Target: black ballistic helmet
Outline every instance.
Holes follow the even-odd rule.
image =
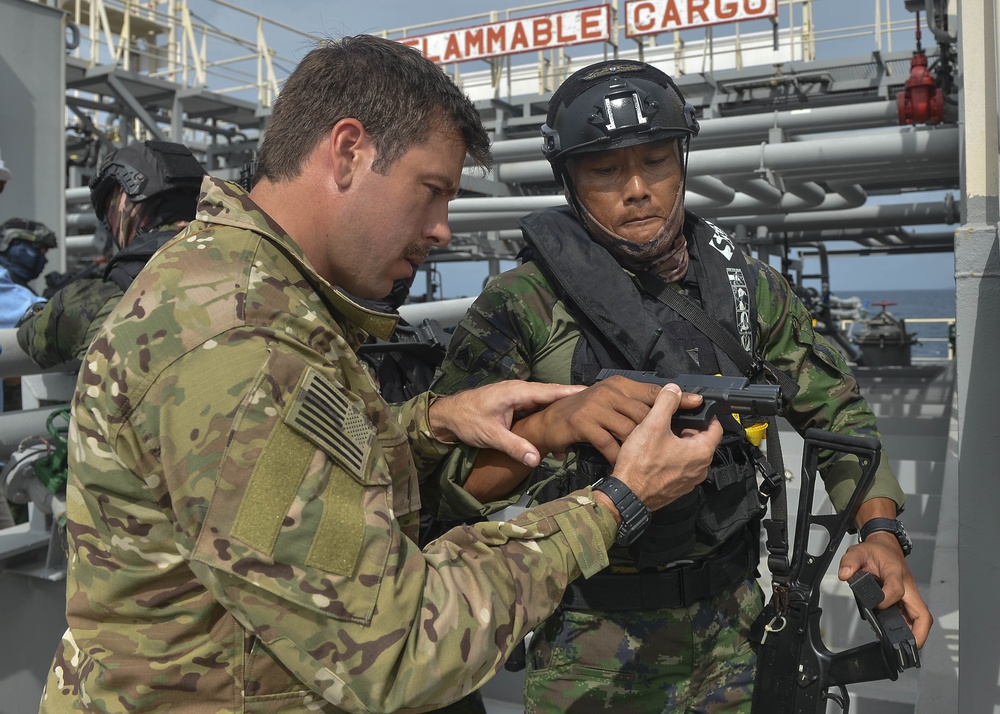
[[[673,138],[683,139],[685,143],[698,134],[699,125],[694,115],[694,107],[686,102],[672,79],[662,71],[646,63],[626,60],[610,60],[590,65],[570,75],[551,97],[545,124],[542,128],[543,154],[551,164],[556,181],[562,186],[567,156],[602,151]]]
[[[117,182],[131,202],[138,203],[167,191],[184,190],[197,195],[206,172],[187,147],[179,143],[156,141],[132,142],[112,153],[105,161],[98,173],[90,182],[91,200],[99,221],[105,222],[106,204],[109,194]]]

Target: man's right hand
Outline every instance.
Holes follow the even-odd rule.
[[[613,465],[618,461],[621,445],[648,415],[662,389],[658,385],[638,382],[619,376],[615,376],[570,396],[566,396],[523,418],[513,425],[512,431],[537,447],[540,454],[562,454],[574,443],[590,443]],[[531,469],[499,452],[486,450],[481,452],[464,487],[472,495],[483,503],[504,498],[523,481]],[[684,394],[670,410],[671,416],[677,408],[694,409],[703,401],[700,395]],[[672,500],[685,492],[673,494]]]
[[[578,393],[561,399],[519,421],[514,430],[539,448],[540,453],[562,454],[574,443],[587,443],[596,448],[613,466],[616,462],[621,444],[646,417],[662,388],[658,385],[637,382],[618,375],[597,383]],[[701,404],[700,395],[686,395],[682,408],[695,408]]]
[[[671,428],[671,417],[681,405],[682,395],[678,386],[669,384],[660,390],[651,409],[622,444],[613,473],[615,477],[625,483],[649,509],[655,511],[691,491],[706,478],[715,451],[723,435],[722,427],[716,418],[704,431],[687,430],[677,435]],[[617,514],[609,499],[599,492],[594,495],[604,505]]]

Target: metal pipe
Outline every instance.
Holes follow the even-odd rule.
[[[708,176],[688,177],[686,187],[687,191],[699,195],[720,205],[726,205],[733,201],[736,195],[735,190],[718,179]]]
[[[829,169],[843,168],[845,176],[858,182],[857,175],[867,170],[877,170],[883,173],[890,168],[897,172],[902,165],[928,165],[937,162],[954,162],[957,171],[960,133],[959,127],[938,127],[930,130],[901,128],[893,132],[879,132],[861,136],[841,137],[694,151],[690,154],[688,177],[709,176],[716,177],[737,174],[758,174],[765,169],[770,169],[790,178],[799,177],[811,179],[818,175],[826,176]],[[546,160],[499,165],[496,170],[498,180],[507,183],[537,183],[551,181],[551,170]]]
[[[52,412],[70,405],[62,404],[37,409],[13,411],[0,414],[0,456],[0,460],[6,461],[17,448],[20,442],[27,437],[46,433],[46,422]]]
[[[785,226],[824,228],[832,226],[842,228],[955,223],[954,207],[945,202],[858,206],[852,199],[829,193],[816,210],[804,210],[804,201],[786,193],[776,207],[741,195],[729,204],[721,207],[709,199],[696,195],[687,195],[685,202],[686,207],[721,225],[732,227],[739,223],[754,226],[780,227]],[[486,206],[476,205],[479,211],[452,210],[448,223],[454,232],[514,229],[517,219],[529,212],[552,205],[562,205],[566,200],[560,195],[541,197],[509,197],[493,199],[464,199],[484,203],[497,202],[507,210],[485,211]],[[531,208],[517,202],[530,198]],[[463,203],[462,199],[453,201],[453,205]],[[540,199],[551,199],[548,204]]]
[[[836,211],[813,211],[794,214],[750,215],[718,217],[715,222],[724,227],[733,227],[740,222],[748,226],[762,226],[774,230],[790,229],[803,230],[828,228],[832,225],[842,228],[873,228],[890,226],[951,224],[957,221],[954,207],[948,200],[939,202],[876,205]]]
[[[86,235],[68,236],[65,239],[65,246],[67,254],[86,254],[101,253],[102,247],[95,239],[95,234],[84,234]]]
[[[469,297],[418,303],[411,303],[403,305],[399,309],[400,316],[411,324],[417,324],[426,319],[434,319],[446,328],[454,326],[460,321],[475,298]]]
[[[97,227],[98,223],[96,216],[92,211],[87,213],[70,213],[66,215],[66,224],[67,228],[82,229],[93,229]]]
[[[810,207],[815,207],[822,203],[827,196],[826,190],[813,181],[798,183],[786,183],[786,191],[797,197]]]
[[[91,195],[90,189],[86,187],[65,188],[65,198],[67,205],[81,203],[90,203]]]
[[[747,142],[765,140],[771,128],[780,128],[792,135],[813,132],[833,132],[894,126],[898,126],[898,108],[894,100],[843,106],[803,109],[739,116],[705,119],[701,121],[699,135],[693,142],[693,151],[708,145],[736,145]],[[541,155],[541,137],[505,140],[494,143],[492,153],[497,164],[538,159]]]

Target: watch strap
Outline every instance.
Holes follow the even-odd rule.
[[[863,542],[873,533],[881,531],[886,531],[892,533],[897,539],[904,553],[904,557],[909,555],[912,549],[912,543],[903,525],[898,519],[884,518],[872,518],[865,523],[859,530],[859,539]]]
[[[648,508],[632,491],[625,483],[612,476],[599,479],[591,487],[606,494],[618,510],[621,519],[615,541],[618,546],[627,546],[636,540],[644,531],[650,520],[651,514]]]

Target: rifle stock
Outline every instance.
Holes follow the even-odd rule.
[[[921,666],[914,638],[899,609],[875,610],[885,596],[877,581],[868,573],[859,573],[850,584],[860,611],[876,632],[877,640],[835,654],[823,642],[820,626],[820,584],[849,526],[851,515],[873,481],[880,457],[880,444],[875,440],[841,435],[812,429],[805,434],[799,505],[786,605],[772,599],[759,620],[757,653],[758,659],[752,708],[753,714],[821,714],[827,711],[827,699],[837,700],[846,711],[848,699],[846,684],[887,679],[895,681],[904,669]],[[862,474],[844,514],[815,516],[812,512],[819,452],[825,449],[857,455],[862,468]],[[818,554],[808,553],[809,535],[814,527],[824,528],[830,536],[826,547]],[[839,696],[829,692],[833,687],[841,691]]]

